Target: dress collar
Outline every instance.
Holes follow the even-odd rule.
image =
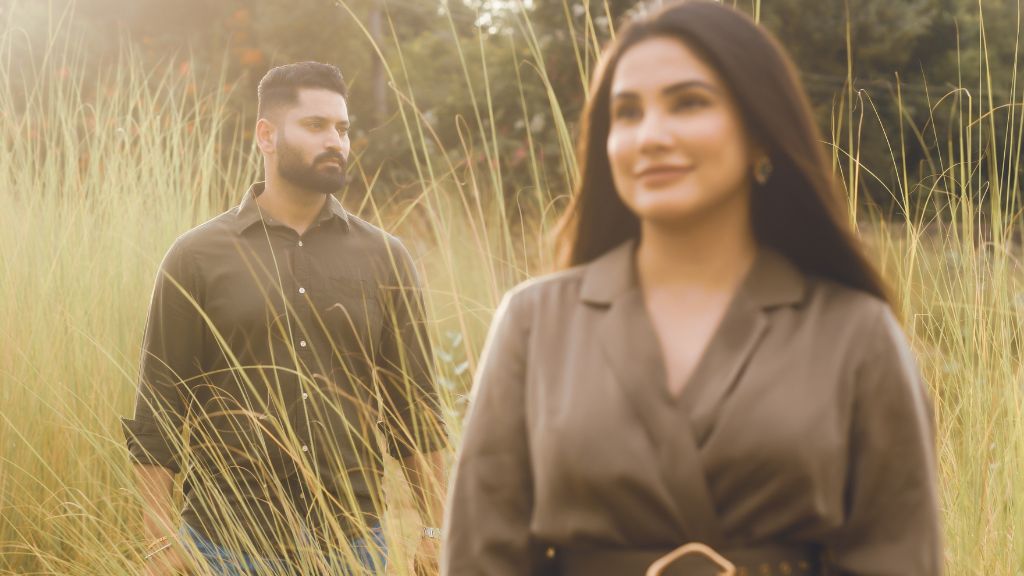
[[[784,256],[771,248],[761,246],[754,262],[738,290],[759,307],[764,308],[797,304],[803,300],[806,289],[806,280],[803,273]],[[581,299],[590,305],[609,305],[621,295],[638,287],[638,280],[635,263],[637,242],[631,238],[586,265],[581,288]]]

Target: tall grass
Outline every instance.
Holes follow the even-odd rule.
[[[148,70],[129,51],[99,79],[83,77],[82,52],[55,40],[29,77],[8,58],[22,37],[10,26],[0,35],[0,199],[0,484],[0,572],[19,574],[136,574],[141,552],[138,499],[117,420],[131,413],[145,311],[159,259],[177,235],[235,203],[260,168],[239,134],[225,134],[229,113],[225,95],[172,68]],[[892,166],[861,166],[860,125],[877,120],[869,95],[852,86],[837,106],[829,144],[850,196],[851,214],[891,283],[935,404],[948,574],[1019,574],[1024,562],[1024,430],[1021,351],[1024,297],[1019,263],[1019,180],[1024,122],[1018,101],[998,102],[974,98],[1000,82],[1017,94],[1016,79],[982,75],[982,85],[938,95],[931,104],[936,121],[927,126],[882,126],[890,138]],[[481,35],[475,52],[454,39],[461,24],[451,20],[452,56],[461,62],[474,108],[461,123],[459,143],[441,142],[424,115],[392,24],[387,68],[422,189],[417,196],[393,202],[376,178],[377,167],[354,163],[354,171],[372,195],[347,201],[348,208],[400,234],[416,253],[426,288],[450,453],[458,445],[465,394],[493,307],[507,287],[552,265],[545,239],[572,178],[545,173],[534,143],[546,135],[558,142],[564,173],[573,174],[573,131],[547,78],[542,49],[525,15],[518,15],[512,41],[525,50],[513,61],[494,61],[488,51],[499,39]],[[544,134],[531,132],[529,101],[520,93],[533,185],[529,193],[506,189],[489,78],[514,71],[520,89],[536,84],[549,95],[544,112],[555,119]],[[385,502],[392,559],[403,572],[415,540],[416,512],[392,462],[379,501]],[[589,16],[575,48],[582,86],[586,86],[599,40]],[[902,160],[906,140],[920,139],[937,149],[924,176],[912,175]],[[892,221],[857,196],[863,186],[889,187],[902,216]],[[899,176],[894,185],[874,176],[892,168]]]
[[[130,413],[139,347],[138,333],[159,259],[174,238],[193,224],[218,212],[224,193],[252,172],[243,153],[221,162],[225,95],[190,93],[192,79],[168,70],[145,70],[131,54],[100,79],[83,78],[82,55],[67,44],[52,43],[35,70],[8,57],[22,39],[17,29],[7,28],[0,37],[0,108],[3,112],[0,187],[5,208],[0,218],[2,257],[0,321],[0,446],[0,569],[15,573],[90,574],[131,572],[139,535],[130,471],[125,465],[117,416]]]

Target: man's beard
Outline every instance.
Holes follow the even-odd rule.
[[[326,194],[331,194],[344,188],[346,182],[345,169],[347,161],[341,154],[328,151],[319,155],[308,165],[304,163],[298,150],[288,144],[282,133],[282,140],[278,143],[279,157],[278,171],[281,177],[297,187]],[[337,171],[331,171],[327,172],[318,170],[317,165],[331,159],[337,160],[339,164]]]

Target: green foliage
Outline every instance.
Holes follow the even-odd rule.
[[[846,77],[848,61],[846,36],[849,32],[856,75],[868,78],[889,76],[894,72],[917,68],[924,58],[932,58],[936,54],[922,54],[917,47],[934,31],[940,12],[940,5],[934,0],[909,0],[898,2],[883,0],[857,0],[809,3],[803,0],[770,0],[764,3],[762,22],[775,33],[792,54],[804,72],[842,79]]]
[[[521,169],[502,174],[501,190],[506,199],[535,190],[539,179],[567,194],[572,175],[563,153],[568,143],[545,128],[566,121],[564,129],[572,134],[599,51],[625,16],[659,2],[627,0],[452,0],[448,1],[376,0],[202,0],[55,0],[16,3],[11,11],[34,39],[46,36],[48,14],[74,6],[71,31],[80,35],[94,56],[81,64],[98,67],[114,55],[121,38],[153,65],[173,63],[186,69],[203,90],[214,87],[231,89],[235,128],[246,135],[254,121],[256,82],[270,66],[311,58],[340,65],[351,85],[350,109],[353,114],[360,175],[350,194],[361,199],[371,192],[383,203],[414,196],[424,185],[400,109],[411,103],[432,131],[424,146],[466,155],[467,161],[504,162]],[[852,115],[837,127],[855,131],[865,145],[861,160],[878,177],[861,180],[862,192],[887,208],[898,185],[897,168],[887,157],[888,142],[900,137],[882,129],[906,123],[905,160],[912,170],[934,170],[935,144],[912,134],[948,124],[954,109],[930,110],[952,86],[964,86],[977,99],[991,90],[997,99],[1007,99],[1013,91],[1020,21],[1014,0],[827,0],[734,0],[727,2],[758,15],[792,53],[815,104],[823,133],[832,134],[834,102],[853,100]],[[437,119],[462,118],[461,124]]]

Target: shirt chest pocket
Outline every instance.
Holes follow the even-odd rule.
[[[375,283],[365,279],[342,276],[331,276],[320,279],[310,297],[314,313],[313,321],[317,329],[325,333],[332,348],[331,353],[334,358],[353,358],[372,359],[377,350],[382,326],[382,313],[379,295]]]

